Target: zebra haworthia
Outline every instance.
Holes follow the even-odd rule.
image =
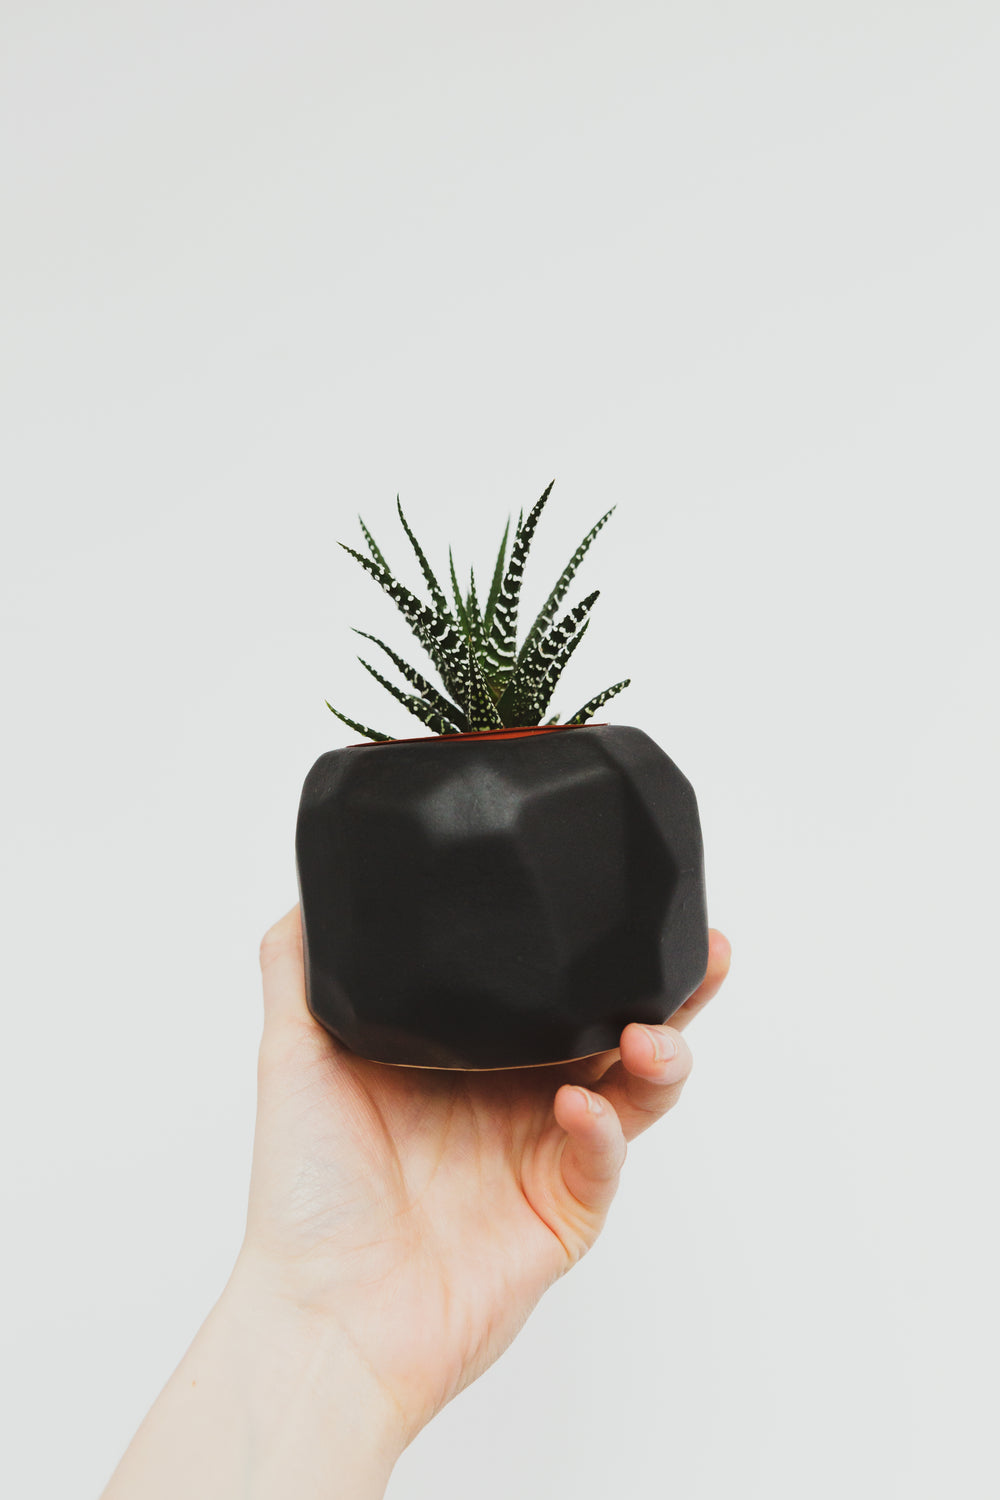
[[[591,593],[554,624],[556,612],[589,547],[614,511],[612,506],[589,531],[571,557],[519,648],[517,644],[518,614],[525,564],[537,523],[552,490],[551,482],[527,514],[521,511],[507,558],[512,523],[508,518],[484,606],[479,603],[474,570],[470,569],[468,590],[463,597],[451,548],[448,561],[453,610],[397,500],[398,515],[432,600],[427,605],[397,580],[364,522],[358,517],[370,557],[340,542],[392,599],[441,677],[444,694],[379,638],[359,630],[387,655],[414,692],[396,686],[360,656],[361,664],[390,694],[435,734],[482,733],[499,728],[539,726],[565,667],[584,637],[598,590]],[[602,705],[630,684],[628,677],[587,701],[565,724],[584,724]],[[327,701],[327,706],[338,719],[371,741],[385,741],[394,738],[344,715]],[[544,722],[558,724],[557,713]]]

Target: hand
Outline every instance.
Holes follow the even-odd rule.
[[[596,1240],[616,1191],[627,1143],[673,1107],[691,1070],[692,1057],[681,1031],[720,987],[729,968],[730,944],[713,930],[706,979],[664,1027],[626,1026],[618,1048],[572,1063],[492,1071],[417,1069],[368,1061],[347,1050],[314,1020],[306,1006],[299,907],[295,907],[264,936],[260,951],[265,1015],[258,1070],[258,1108],[246,1233],[239,1260],[298,1310],[348,1341],[398,1412],[406,1441],[505,1350],[545,1290],[581,1258]],[[655,1061],[650,1036],[673,1054]]]

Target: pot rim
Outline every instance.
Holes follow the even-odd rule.
[[[377,741],[355,742],[344,748],[377,748],[398,744],[469,740],[501,739],[527,736],[567,730],[574,730],[608,726],[606,722],[596,724],[588,722],[583,724],[543,725],[505,728],[486,731],[473,731],[455,734],[418,736]]]

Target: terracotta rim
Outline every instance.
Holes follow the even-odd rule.
[[[381,741],[370,741],[356,742],[345,748],[376,748],[389,745],[408,743],[451,742],[466,740],[504,739],[530,736],[547,733],[596,727],[607,727],[606,723],[596,725],[588,722],[580,725],[545,725],[507,728],[480,732],[467,732],[458,734],[421,736]]]

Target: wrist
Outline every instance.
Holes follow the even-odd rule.
[[[415,1433],[345,1335],[331,1320],[320,1318],[279,1293],[266,1269],[241,1252],[225,1288],[137,1433],[105,1491],[103,1500],[175,1500],[178,1494],[224,1500],[315,1500],[339,1495],[354,1500],[381,1500],[396,1462]]]
[[[342,1474],[341,1464],[347,1452],[362,1459],[372,1474],[383,1473],[383,1489],[397,1460],[415,1434],[405,1415],[337,1322],[298,1302],[280,1289],[270,1269],[242,1250],[216,1307],[228,1354],[240,1371],[238,1381],[246,1412],[260,1438],[262,1462],[267,1448],[273,1451],[277,1479],[284,1475],[285,1485],[274,1493],[300,1493],[287,1485],[288,1470],[280,1466],[303,1444],[332,1461],[326,1475]]]

